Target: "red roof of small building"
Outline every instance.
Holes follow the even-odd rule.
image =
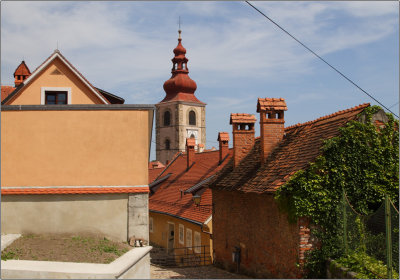
[[[227,132],[219,132],[218,136],[217,141],[229,141],[229,133]]]
[[[28,67],[25,62],[26,61],[22,61],[20,65],[17,68],[14,73],[14,77],[18,75],[29,76],[31,73]]]
[[[370,104],[363,104],[358,106],[310,121],[302,124],[298,124],[285,128],[285,134],[283,139],[272,153],[267,159],[265,164],[261,165],[260,154],[261,156],[260,137],[256,138],[254,147],[249,153],[239,164],[236,168],[233,168],[233,161],[231,160],[209,185],[214,189],[258,193],[274,192],[281,186],[287,182],[293,174],[300,170],[304,169],[322,153],[321,149],[325,140],[339,135],[339,128],[343,126],[350,121],[357,119],[358,115]]]
[[[229,149],[229,156],[219,166],[219,150],[214,151],[197,153],[194,154],[194,163],[188,171],[187,168],[187,155],[183,153],[178,154],[175,160],[171,161],[171,164],[165,169],[163,174],[159,178],[159,179],[170,173],[170,177],[151,189],[155,192],[149,197],[149,207],[150,211],[160,212],[197,223],[203,223],[209,218],[212,213],[212,198],[210,189],[201,187],[193,194],[197,194],[201,195],[201,201],[200,206],[195,206],[192,198],[192,194],[184,194],[184,191],[202,182],[213,175],[224,167],[232,155],[233,151]]]
[[[279,111],[281,110],[286,111],[287,109],[286,103],[284,99],[282,98],[258,98],[257,108],[257,112],[264,111]]]
[[[11,86],[1,86],[1,101],[2,101],[15,90],[15,87]]]
[[[255,115],[244,113],[231,113],[230,118],[230,124],[237,123],[254,123],[256,122],[256,118]]]

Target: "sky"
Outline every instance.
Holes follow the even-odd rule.
[[[196,97],[206,104],[206,148],[218,147],[217,136],[220,131],[232,132],[229,122],[230,113],[251,113],[259,117],[256,111],[257,97],[285,98],[288,109],[285,115],[285,126],[308,121],[364,103],[376,103],[245,3],[240,1],[188,1],[144,2],[70,1],[17,2],[1,1],[1,85],[14,85],[13,73],[23,58],[32,72],[57,48],[94,86],[125,98],[125,104],[156,104],[164,98],[163,83],[171,77],[173,50],[177,46],[178,31],[178,18],[181,17],[182,42],[187,51],[189,75],[197,84]],[[358,1],[253,1],[254,5],[398,115],[399,109],[399,4],[396,0],[389,2]],[[155,159],[155,134],[153,134],[151,159]],[[260,133],[256,125],[256,137]]]

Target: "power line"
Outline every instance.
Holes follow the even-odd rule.
[[[389,107],[390,108],[394,107],[394,106],[399,104],[399,102],[396,102],[396,103]]]
[[[257,8],[247,1],[245,1],[245,2],[270,21],[279,28],[296,41],[309,51],[339,74],[356,87],[367,95],[372,99],[375,101],[398,118],[400,117],[398,116],[388,108],[367,92],[346,76],[340,71],[329,63],[324,59],[296,38],[287,31],[273,20],[262,12]]]

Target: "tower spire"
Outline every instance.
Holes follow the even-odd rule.
[[[188,75],[189,71],[187,66],[188,60],[185,55],[186,51],[182,44],[181,31],[179,28],[178,33],[179,35],[178,40],[178,44],[173,51],[175,56],[172,59],[173,66],[171,71],[172,75],[170,79],[165,82],[163,87],[166,93],[166,97],[160,102],[175,100],[179,101],[180,100],[190,101],[198,103],[203,103],[195,97],[194,93],[197,87],[196,83]]]

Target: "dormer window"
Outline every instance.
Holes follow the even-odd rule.
[[[71,88],[67,87],[41,87],[41,104],[44,105],[57,105],[72,104],[71,101]]]
[[[63,104],[67,104],[67,96],[68,92],[66,91],[46,91],[45,94],[45,104],[48,105]]]

